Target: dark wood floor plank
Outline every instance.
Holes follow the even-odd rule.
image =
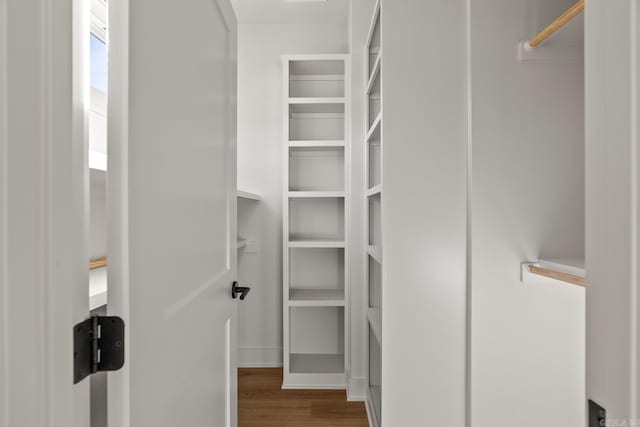
[[[363,402],[347,402],[345,390],[282,390],[282,369],[276,368],[241,368],[238,375],[238,405],[239,427],[369,427],[365,406]]]

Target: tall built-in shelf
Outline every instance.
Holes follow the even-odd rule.
[[[284,138],[283,145],[284,180],[283,191],[283,307],[284,366],[283,388],[296,389],[346,388],[347,337],[348,333],[345,312],[348,308],[348,211],[350,192],[348,171],[350,158],[350,55],[283,55],[284,82],[283,93]]]
[[[364,96],[366,133],[364,142],[365,148],[365,215],[367,239],[365,243],[366,263],[365,267],[368,296],[367,311],[368,332],[367,337],[367,377],[368,382],[367,403],[372,423],[377,426],[381,424],[382,402],[382,347],[383,343],[382,328],[383,311],[382,302],[382,279],[383,257],[382,234],[382,208],[383,188],[382,165],[382,132],[383,122],[382,99],[383,60],[381,45],[381,15],[380,0],[376,5],[365,48],[365,70],[367,78]]]

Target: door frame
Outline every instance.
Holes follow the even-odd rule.
[[[73,325],[89,316],[88,273],[88,172],[87,153],[88,131],[85,107],[88,91],[86,85],[89,45],[88,36],[88,3],[82,0],[7,0],[0,3],[0,100],[0,178],[0,381],[0,427],[27,425],[37,427],[72,426],[89,427],[89,380],[73,385]]]

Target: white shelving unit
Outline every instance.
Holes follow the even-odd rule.
[[[350,55],[288,55],[282,57],[284,70],[283,107],[284,124],[283,161],[285,172],[283,194],[283,308],[284,364],[283,389],[310,389],[345,388],[348,356],[348,327],[345,312],[348,307],[348,209],[350,197],[349,175],[350,153],[350,77]]]
[[[371,422],[378,427],[381,422],[382,403],[381,398],[382,378],[382,320],[383,316],[382,299],[382,279],[383,257],[381,220],[382,216],[383,181],[382,176],[382,128],[383,124],[382,99],[382,52],[380,44],[381,20],[380,0],[376,5],[365,49],[366,66],[365,71],[367,80],[364,102],[366,107],[365,122],[366,133],[365,142],[365,153],[366,189],[365,214],[367,240],[364,250],[367,255],[365,268],[368,293],[367,314],[368,329],[367,340],[367,403]]]

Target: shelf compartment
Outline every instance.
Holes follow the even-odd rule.
[[[380,263],[369,257],[367,262],[368,264],[368,307],[380,309],[382,306],[382,268]]]
[[[345,137],[345,120],[344,116],[345,108],[345,103],[298,103],[289,105],[289,140],[294,141],[307,141],[312,140],[335,141],[344,141]]]
[[[367,198],[368,212],[368,244],[372,246],[381,246],[381,197],[378,195]]]
[[[368,170],[367,175],[369,188],[376,188],[381,187],[381,158],[382,152],[380,144],[369,143],[367,147],[368,153]]]
[[[382,310],[379,308],[369,308],[367,311],[367,317],[370,328],[375,338],[378,343],[382,343]]]
[[[296,374],[304,373],[313,374],[323,374],[344,373],[344,354],[302,354],[292,353],[290,356],[290,372]]]
[[[289,200],[289,241],[312,240],[325,240],[344,241],[345,231],[345,202],[344,198],[293,198]]]
[[[373,90],[376,79],[379,81],[380,70],[381,64],[381,56],[378,52],[374,61],[372,71],[368,81],[366,90],[366,94],[370,94]]]
[[[297,366],[290,360],[290,373],[344,373],[344,307],[289,307],[289,317],[290,331],[289,342],[290,356],[295,355],[303,359],[308,356],[310,362],[320,355],[320,359],[331,359],[333,355],[335,361],[342,360],[339,365],[333,364],[328,366],[322,363],[316,364],[311,363]]]
[[[371,327],[369,329],[369,358],[368,362],[369,367],[368,371],[369,385],[368,383],[370,399],[375,415],[379,421],[381,418],[381,393],[382,379],[381,377],[382,363],[381,345]]]
[[[322,191],[343,192],[345,187],[345,154],[344,147],[291,147],[289,150],[289,191],[299,191],[318,192]]]
[[[345,97],[345,70],[344,61],[340,60],[297,60],[289,62],[289,97]]]
[[[380,24],[380,16],[377,10],[375,18],[370,29],[367,45],[368,55],[368,76],[372,75],[374,69],[374,65],[377,58],[381,52],[380,45],[380,35],[381,31]]]
[[[332,291],[337,290],[343,293],[345,281],[345,253],[343,248],[293,248],[289,249],[289,288],[299,290],[325,290]]]
[[[382,248],[379,246],[368,245],[367,252],[369,256],[379,263],[382,263]]]
[[[379,112],[371,124],[366,136],[367,142],[372,143],[379,143],[380,139],[380,130],[382,119],[382,112]]]
[[[329,307],[336,306],[345,306],[344,289],[301,289],[291,288],[289,292],[289,306],[314,307],[321,307],[325,306]]]
[[[368,96],[368,123],[370,127],[374,123],[381,111],[381,94],[380,77],[379,73],[374,79],[371,90]]]

